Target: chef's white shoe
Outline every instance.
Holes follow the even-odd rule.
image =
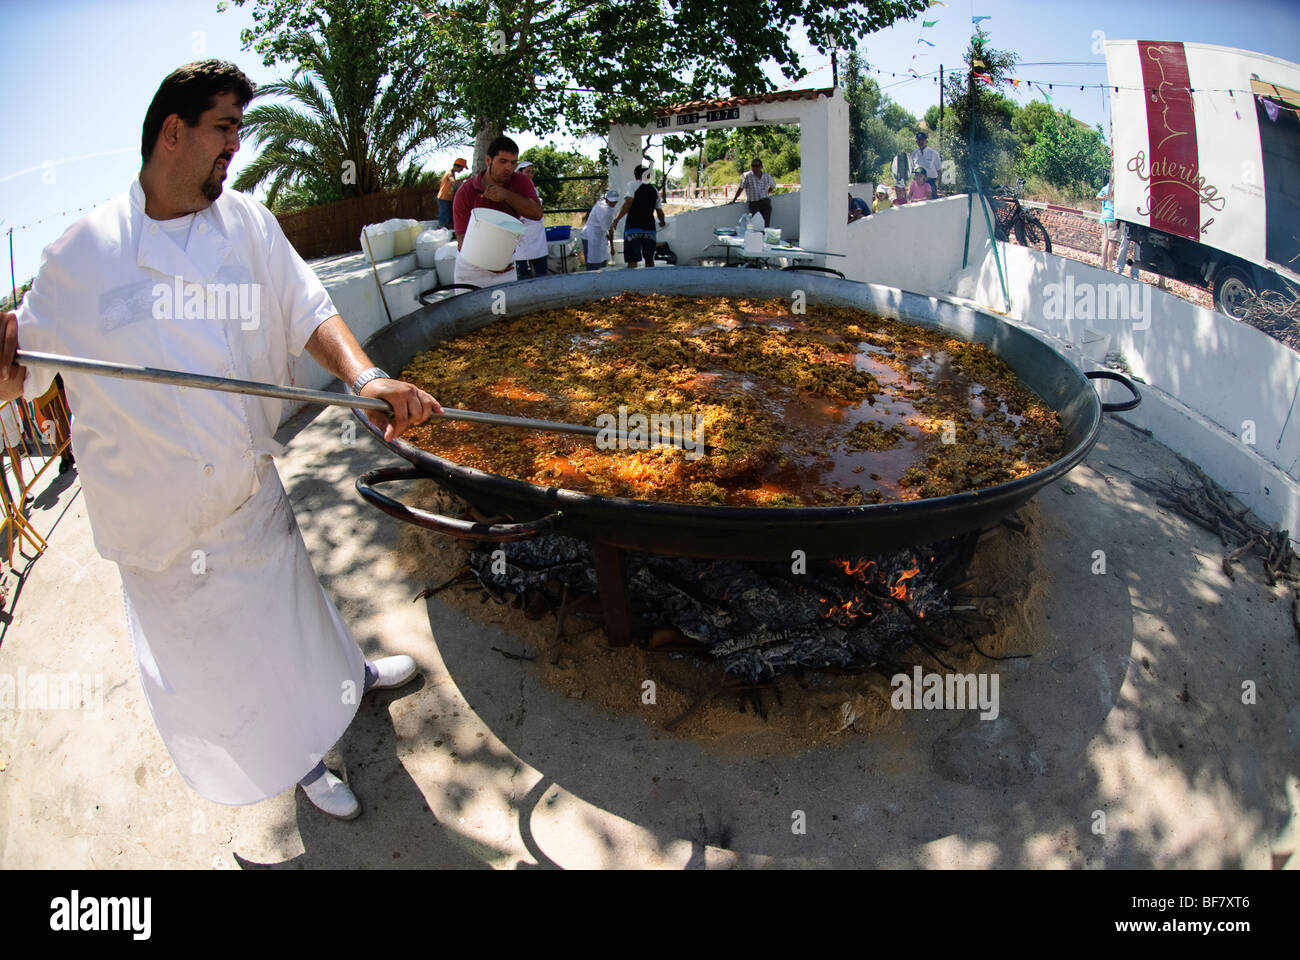
[[[396,655],[382,658],[369,662],[369,666],[375,669],[378,675],[374,682],[367,687],[367,691],[379,689],[389,689],[402,686],[414,678],[417,673],[417,665],[411,657],[406,655]]]
[[[310,783],[302,786],[307,797],[322,812],[341,820],[352,820],[358,817],[362,812],[360,803],[349,787],[327,769],[323,774]]]

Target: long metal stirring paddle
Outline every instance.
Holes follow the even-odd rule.
[[[18,349],[14,353],[14,362],[23,365],[53,366],[102,376],[290,400],[316,404],[341,406],[393,415],[393,407],[383,399],[304,388],[233,379],[136,365],[94,360]],[[584,425],[443,407],[443,416],[449,419],[503,426],[638,441],[624,432]],[[680,436],[671,435],[659,438],[665,443],[690,449],[695,446]],[[705,445],[703,452],[710,452],[711,448]]]

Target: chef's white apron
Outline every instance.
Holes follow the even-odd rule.
[[[235,805],[252,804],[285,791],[309,772],[341,737],[354,715],[363,690],[365,658],[317,578],[276,469],[265,471],[259,490],[232,515],[212,529],[172,566],[157,572],[120,565],[133,647],[147,702],[173,762],[190,787],[213,802]]]
[[[517,281],[517,274],[513,261],[505,271],[499,273],[487,270],[470,263],[464,257],[458,256],[456,260],[454,271],[454,282],[474,285],[481,288]]]

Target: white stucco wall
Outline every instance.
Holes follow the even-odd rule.
[[[1105,350],[1121,352],[1133,373],[1143,381],[1144,404],[1123,416],[1197,463],[1220,484],[1241,494],[1261,516],[1294,531],[1300,527],[1300,415],[1294,410],[1300,391],[1300,354],[1254,328],[1146,284],[1078,262],[1011,244],[999,244],[1011,302],[1010,317],[1051,337],[1084,369],[1094,369]],[[1002,303],[1001,293],[990,280],[990,258],[962,278],[964,287],[977,286],[973,298],[986,304]]]
[[[826,264],[842,271],[848,279],[882,284],[922,294],[977,299],[975,294],[982,290],[986,296],[980,303],[1001,306],[992,294],[998,289],[995,269],[990,289],[982,268],[992,249],[991,236],[976,203],[972,205],[968,263],[973,269],[962,270],[963,245],[966,239],[967,199],[964,194],[880,211],[846,226],[846,258],[830,258]],[[847,197],[839,205],[847,206]]]

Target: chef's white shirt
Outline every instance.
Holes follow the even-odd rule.
[[[587,262],[600,263],[609,259],[609,246],[608,235],[618,205],[612,205],[602,198],[592,208],[580,237],[587,241]]]
[[[168,238],[167,225],[145,216],[145,197],[138,180],[129,189],[73,225],[44,251],[41,269],[18,312],[19,342],[24,349],[249,380],[288,383],[290,355],[299,356],[317,326],[337,313],[321,283],[288,242],[273,215],[253,198],[227,188],[211,206],[194,214],[185,246]],[[253,495],[280,446],[273,438],[284,401],[204,390],[113,379],[64,370],[63,377],[73,415],[72,440],[97,548],[105,558],[147,570],[162,570]],[[30,366],[23,393],[30,400],[46,391],[56,369]]]
[[[517,261],[537,259],[548,255],[548,247],[545,235],[544,221],[522,218],[525,230],[516,248],[513,259]]]

